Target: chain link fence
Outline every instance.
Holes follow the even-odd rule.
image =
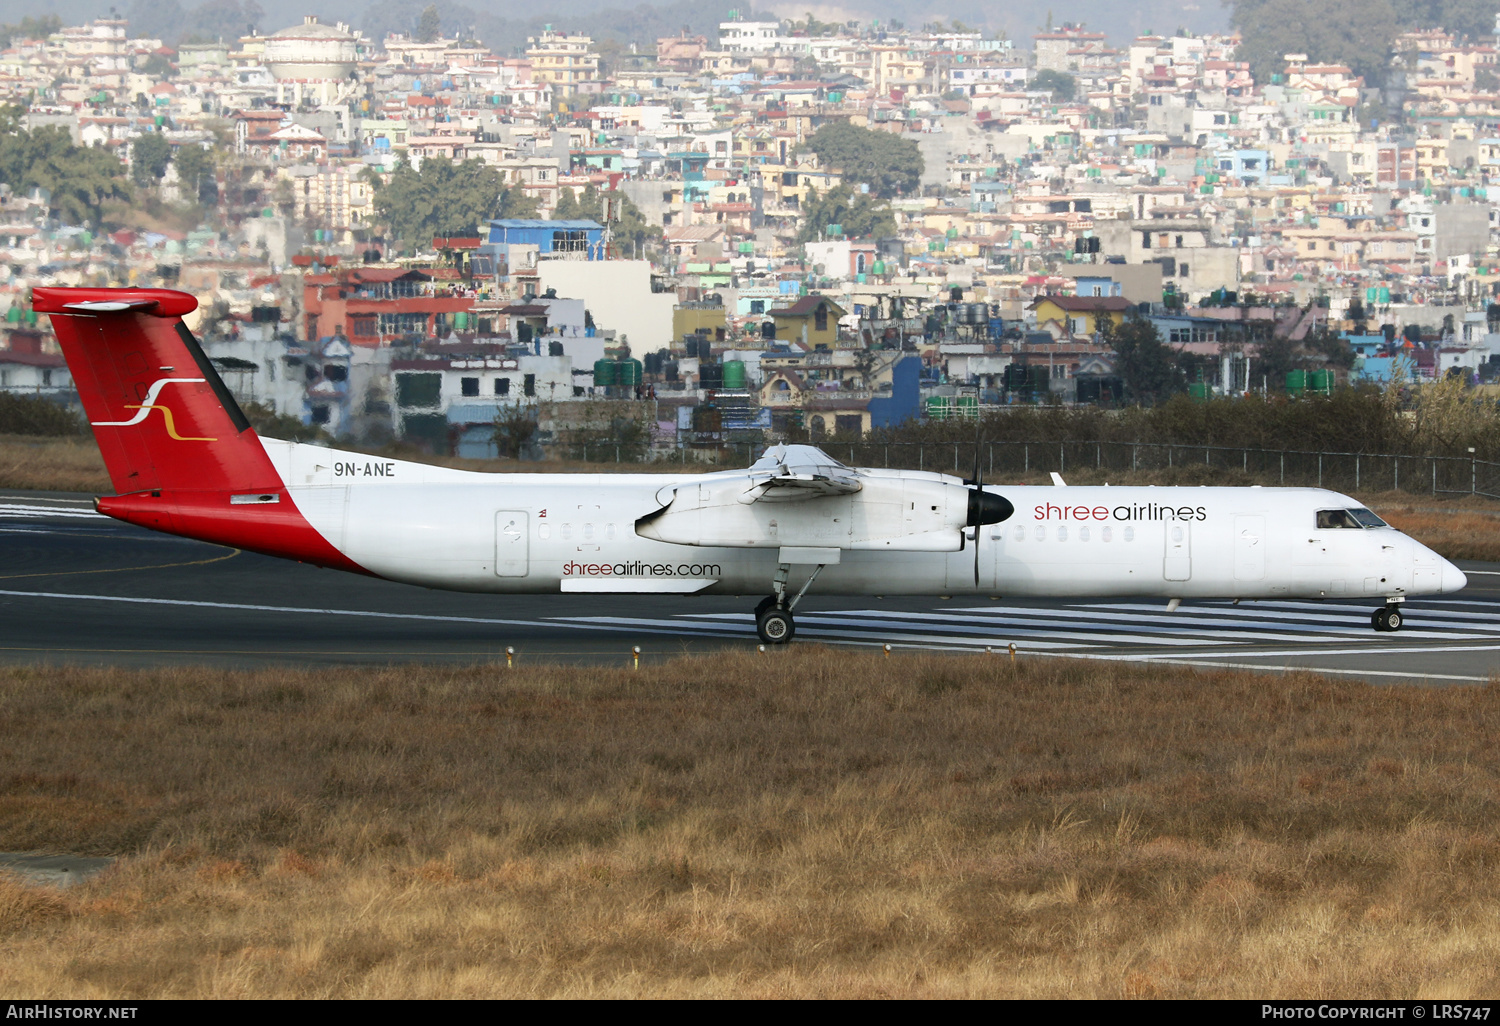
[[[1265,485],[1321,487],[1341,491],[1368,492],[1401,491],[1424,494],[1469,494],[1500,499],[1500,464],[1471,457],[1413,456],[1386,454],[1283,450],[1141,442],[1092,442],[998,441],[994,442],[818,443],[826,453],[851,466],[924,470],[969,477],[977,464],[987,482],[1014,476],[1088,470],[1111,475],[1197,468],[1239,475]],[[675,450],[657,454],[657,461],[729,467],[747,467],[765,449],[764,443],[737,443],[710,450]],[[602,447],[604,460],[610,460],[609,447]]]

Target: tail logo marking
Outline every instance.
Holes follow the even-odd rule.
[[[154,382],[150,387],[143,403],[138,405],[127,405],[126,409],[137,410],[132,419],[113,422],[91,422],[91,426],[134,426],[142,423],[153,409],[159,409],[163,415],[167,432],[172,439],[182,441],[216,441],[216,438],[194,437],[182,436],[177,433],[172,412],[168,406],[156,404],[162,389],[169,383],[202,383],[206,380],[202,378],[162,378]]]

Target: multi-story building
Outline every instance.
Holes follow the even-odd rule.
[[[549,30],[536,37],[529,37],[526,55],[532,64],[533,76],[537,81],[551,83],[561,92],[582,91],[586,84],[598,82],[601,56],[592,50],[593,41],[591,37],[558,34]]]

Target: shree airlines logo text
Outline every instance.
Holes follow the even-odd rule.
[[[1049,504],[1035,506],[1033,514],[1035,520],[1091,521],[1117,520],[1124,521],[1206,520],[1206,508],[1201,506],[1187,506],[1173,507],[1154,504],[1107,506],[1081,506],[1057,505]]]

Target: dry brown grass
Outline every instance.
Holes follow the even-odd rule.
[[[798,645],[786,653],[675,660],[652,669],[404,668],[240,673],[179,669],[140,672],[82,669],[0,670],[0,850],[57,849],[127,856],[95,881],[57,894],[0,884],[0,992],[12,997],[630,996],[1477,997],[1500,991],[1500,751],[1500,688],[1373,687],[1301,674],[1277,677],[1062,662],[861,654]]]
[[[112,494],[113,490],[97,445],[91,437],[41,437],[0,435],[0,488],[30,490],[87,492],[95,494]]]

